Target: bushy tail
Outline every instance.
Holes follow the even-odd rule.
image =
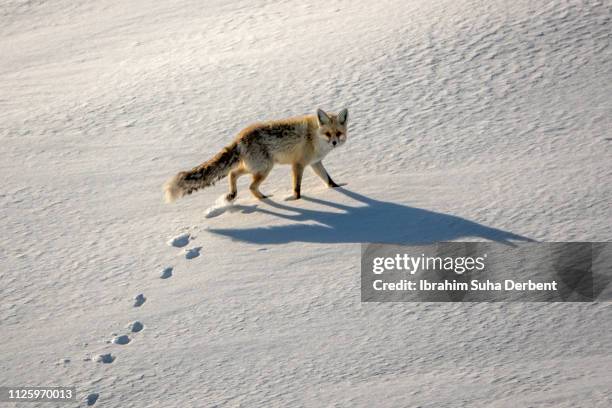
[[[237,143],[233,143],[225,148],[211,159],[188,171],[184,171],[179,173],[166,182],[164,186],[165,196],[166,202],[172,202],[199,189],[212,185],[217,181],[227,176],[230,171],[240,160],[240,154]]]

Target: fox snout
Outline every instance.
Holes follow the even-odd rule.
[[[339,137],[336,139],[332,139],[331,142],[332,146],[334,147],[343,145],[346,139],[345,137],[343,138]]]
[[[342,134],[335,136],[331,136],[333,137],[329,138],[329,142],[332,146],[333,147],[338,147],[344,144],[346,140],[346,134],[344,133],[340,133]]]
[[[346,137],[331,136],[323,135],[322,139],[332,148],[341,147],[339,146],[343,145],[346,140]]]

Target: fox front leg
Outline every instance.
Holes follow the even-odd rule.
[[[311,167],[315,173],[316,174],[320,177],[327,186],[333,188],[341,186],[337,184],[331,179],[331,178],[324,167],[321,161],[311,164]]]
[[[304,167],[301,163],[296,163],[292,165],[293,181],[293,191],[294,193],[291,199],[295,200],[300,199],[301,195],[301,184],[303,175]]]

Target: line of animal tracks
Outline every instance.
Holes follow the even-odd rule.
[[[112,333],[112,339],[107,341],[107,344],[111,344],[117,346],[124,346],[129,344],[136,340],[140,333],[145,329],[145,325],[139,320],[134,320],[127,325],[124,333]],[[182,233],[167,241],[168,245],[175,248],[182,248],[180,254],[189,260],[199,257],[202,247],[196,246],[187,248],[194,238],[190,233]],[[111,364],[115,362],[117,358],[110,350],[109,352],[96,355],[91,358],[89,357],[84,360],[92,360],[97,363],[102,364]],[[139,308],[145,305],[147,298],[144,293],[138,293],[131,301],[132,307]],[[170,265],[162,268],[159,279],[166,280],[174,276],[175,267]],[[100,393],[96,392],[88,394],[85,401],[88,406],[92,406],[97,402],[100,397]]]

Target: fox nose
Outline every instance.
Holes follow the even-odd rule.
[[[332,142],[333,146],[336,146],[337,142],[338,141],[334,141]]]

